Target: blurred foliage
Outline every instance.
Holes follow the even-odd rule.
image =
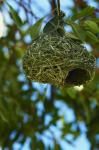
[[[61,145],[59,141],[63,140],[67,143],[71,144],[75,148],[73,142],[84,132],[87,138],[90,142],[91,146],[90,149],[95,150],[99,150],[99,9],[99,5],[98,0],[92,0],[96,5],[98,7],[92,7],[88,6],[88,2],[81,0],[73,0],[74,5],[69,9],[70,13],[69,17],[65,18],[66,28],[68,25],[72,28],[71,32],[73,32],[75,36],[79,37],[82,41],[87,43],[91,48],[91,52],[96,56],[97,62],[96,75],[94,79],[90,84],[86,85],[82,91],[79,91],[73,87],[69,88],[60,89],[49,85],[44,86],[44,85],[34,83],[30,81],[25,78],[24,73],[22,69],[22,58],[24,54],[27,47],[31,42],[28,42],[27,38],[32,31],[32,37],[35,37],[41,27],[42,19],[37,22],[35,26],[31,26],[31,20],[35,21],[39,18],[39,14],[35,14],[32,9],[32,6],[42,10],[33,0],[24,1],[26,0],[20,1],[16,0],[14,2],[15,6],[13,5],[7,6],[7,3],[0,1],[0,11],[9,14],[9,16],[11,23],[7,23],[7,20],[5,20],[7,28],[7,33],[5,37],[0,38],[0,146],[4,149],[15,149],[14,146],[15,143],[20,143],[20,150],[28,138],[30,140],[29,145],[30,149],[36,150],[37,149],[43,150],[44,149],[62,149]],[[72,119],[68,122],[68,113],[72,110]],[[19,17],[21,13],[21,8],[24,12],[25,18]],[[86,129],[85,131],[82,131],[82,129],[79,125],[83,123]],[[52,8],[54,1],[48,1]],[[50,94],[47,94],[47,92],[50,88]],[[68,135],[71,135],[71,139],[68,138]],[[44,139],[48,140],[46,145],[46,143]],[[61,133],[59,137],[58,132]],[[36,87],[40,87],[39,89]]]

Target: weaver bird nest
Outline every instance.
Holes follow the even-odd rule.
[[[76,39],[69,33],[65,33],[64,36],[54,35],[44,33],[37,39],[36,39],[28,49],[25,54],[23,60],[23,67],[28,78],[34,81],[44,83],[50,83],[54,85],[62,87],[62,86],[71,85],[79,85],[84,84],[93,79],[95,70],[95,59],[93,55],[88,52],[87,51],[82,45],[80,41]]]

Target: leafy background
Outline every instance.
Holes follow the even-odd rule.
[[[27,144],[29,149],[37,150],[40,149],[56,149],[63,150],[68,149],[68,145],[70,145],[71,149],[78,149],[75,145],[75,141],[83,135],[90,143],[88,149],[97,150],[99,149],[99,8],[99,1],[97,0],[86,1],[80,0],[72,0],[68,2],[64,0],[61,1],[61,7],[66,14],[65,20],[66,24],[65,28],[67,32],[72,32],[84,42],[89,52],[93,53],[97,60],[96,74],[94,80],[89,84],[85,86],[82,90],[79,88],[57,88],[51,85],[45,84],[45,85],[37,83],[32,82],[26,79],[22,67],[22,58],[28,46],[32,41],[39,33],[41,28],[49,19],[53,13],[53,11],[56,7],[56,4],[54,0],[46,0],[42,1],[30,0],[12,0],[4,1],[0,0],[0,13],[2,13],[4,17],[5,25],[4,32],[0,39],[0,144],[2,149],[22,149],[25,144]]]

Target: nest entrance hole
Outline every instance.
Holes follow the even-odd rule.
[[[89,80],[90,80],[90,76],[87,70],[79,68],[75,68],[77,69],[74,69],[70,71],[69,72],[66,78],[65,82],[69,84],[79,85],[84,83]]]

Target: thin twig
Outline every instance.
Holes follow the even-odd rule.
[[[3,0],[0,0],[0,4],[4,3],[3,2]]]
[[[50,94],[51,92],[50,99],[50,100],[52,103],[53,105],[55,93],[56,92],[56,88],[52,85],[51,84]]]
[[[52,0],[51,2],[52,12],[53,17],[56,13],[56,9],[57,11],[56,6],[55,0]]]
[[[32,12],[33,11],[27,8],[25,3],[23,3],[20,1],[18,2],[21,7],[23,7],[23,9],[24,9],[26,13],[30,13],[31,15],[32,16],[36,18],[34,19],[38,19],[38,17]]]
[[[58,16],[60,16],[60,0],[57,0],[57,5],[58,3],[57,7],[58,5]]]

